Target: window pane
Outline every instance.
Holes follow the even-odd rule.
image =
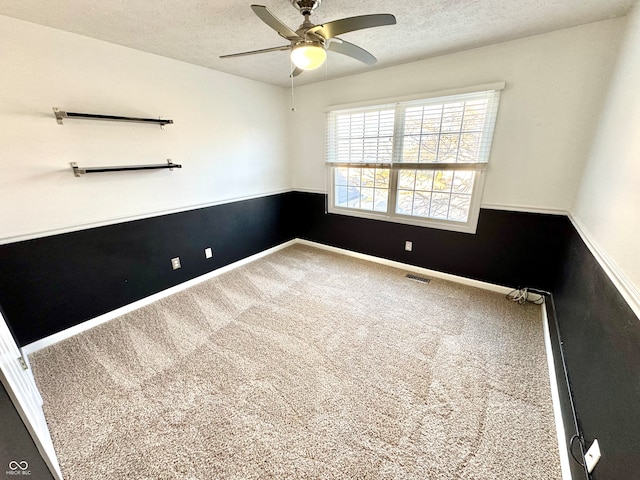
[[[335,197],[334,201],[336,206],[343,207],[347,207],[348,193],[348,187],[344,186],[335,186]]]
[[[380,118],[378,112],[365,112],[364,133],[364,137],[377,137],[379,132],[379,122]]]
[[[360,200],[361,204],[359,208],[367,210],[373,210],[374,204],[374,188],[361,188],[361,196]]]
[[[458,134],[448,134],[440,136],[440,140],[438,154],[438,162],[447,162],[452,163],[456,162],[458,152],[459,136]]]
[[[388,198],[389,180],[391,169],[371,169],[374,177],[374,182],[375,188],[373,192],[373,209],[376,211],[386,212],[388,207]]]
[[[441,132],[458,132],[461,130],[464,108],[464,102],[443,105],[442,123]]]
[[[433,190],[440,192],[450,192],[452,187],[453,171],[448,170],[448,171],[439,170],[434,172],[434,185]]]
[[[436,162],[437,160],[439,137],[438,135],[427,135],[422,138],[419,162]]]
[[[380,112],[379,127],[379,136],[392,138],[394,133],[395,115],[395,110],[386,110]]]
[[[407,108],[405,112],[405,116],[404,135],[420,135],[422,131],[423,107],[416,107],[414,108]]]
[[[331,157],[339,162],[390,162],[392,154],[395,116],[395,110],[384,110],[380,111],[360,112],[349,114],[337,115],[334,120],[335,148]]]
[[[433,193],[432,197],[430,213],[430,218],[443,219],[447,219],[448,217],[450,195],[445,193]]]
[[[349,127],[350,138],[359,137],[364,137],[364,114],[360,113],[351,115]]]
[[[339,168],[334,169],[334,181],[335,185],[348,185],[348,168],[344,168],[343,167]]]
[[[437,105],[433,106],[424,106],[423,113],[422,134],[435,134],[440,133],[441,129],[442,115],[443,109],[443,105]]]
[[[471,202],[471,195],[455,195],[455,194],[451,196],[449,215],[449,220],[465,222],[467,221]]]
[[[351,115],[343,115],[337,117],[335,121],[336,123],[336,127],[337,137],[340,139],[348,139],[350,136],[350,125]]]
[[[460,143],[459,152],[457,160],[459,162],[477,162],[479,159],[479,152],[482,135],[481,133],[463,133],[460,137]]]
[[[416,172],[415,190],[420,191],[430,191],[433,189],[434,171],[421,170]]]
[[[378,150],[378,154],[377,163],[390,163],[392,159],[393,149],[393,142],[392,137],[386,137],[379,140]]]
[[[336,149],[336,157],[338,162],[349,162],[350,158],[350,142],[348,139],[344,139],[338,141]]]
[[[452,186],[452,193],[461,193],[470,194],[472,193],[475,174],[475,172],[471,171],[455,171]]]
[[[359,208],[360,206],[360,198],[361,196],[359,187],[351,187],[348,191],[348,199],[347,206],[351,208]]]
[[[388,190],[376,189],[374,193],[374,210],[381,212],[386,212],[388,208]]]
[[[367,187],[374,187],[375,183],[375,169],[371,168],[364,168],[366,169],[362,169],[362,174],[361,178],[362,186]]]
[[[467,132],[474,131],[482,131],[484,127],[485,118],[488,105],[488,99],[480,99],[466,102],[463,125],[462,129]]]
[[[400,170],[398,174],[398,198],[396,208],[396,213],[421,217],[466,222],[468,218],[475,175],[475,171],[433,170]]]
[[[432,196],[430,192],[415,192],[414,199],[413,211],[413,215],[424,217],[429,217],[431,200],[431,196]]]
[[[354,168],[334,167],[334,199],[333,206],[344,208],[352,208],[366,210],[373,210],[381,212],[387,212],[388,206],[390,169],[374,168]]]
[[[360,201],[360,189],[355,187],[343,186],[335,186],[335,197],[334,202],[336,207],[359,207]]]
[[[417,136],[404,136],[402,162],[418,162],[420,151],[421,140],[419,135]]]
[[[351,162],[363,162],[364,158],[363,159],[364,148],[362,139],[352,139],[350,142],[350,149],[349,154]]]
[[[382,188],[387,189],[389,188],[389,181],[390,169],[379,169],[378,167],[375,171],[375,185],[378,189]]]
[[[366,138],[363,140],[363,144],[364,162],[375,162],[377,158],[378,144],[378,138]]]
[[[398,189],[405,189],[412,190],[415,188],[416,174],[416,170],[400,170],[398,178]]]
[[[407,215],[411,215],[413,208],[413,191],[401,190],[398,191],[397,200],[396,213],[401,214]]]
[[[475,171],[467,171],[441,170],[436,171],[428,170],[400,170],[398,176],[398,198],[395,212],[398,214],[462,222],[468,221]]]
[[[362,169],[358,168],[349,168],[348,179],[348,181],[349,185],[354,186],[360,186],[361,184],[361,175]]]
[[[487,161],[481,154],[481,148],[489,104],[488,98],[484,98],[418,107],[407,107],[405,111],[404,136],[403,146],[400,158],[402,162],[439,162],[446,163]]]

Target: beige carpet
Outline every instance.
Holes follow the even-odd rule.
[[[298,245],[286,249],[33,354],[30,358],[45,404],[45,411],[66,480],[127,479],[557,479],[561,479],[546,363],[540,307],[510,303],[503,296],[439,280],[424,284],[404,278],[405,272]]]

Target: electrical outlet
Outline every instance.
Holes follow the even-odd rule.
[[[591,446],[588,450],[585,455],[585,465],[587,469],[588,473],[591,473],[600,459],[601,458],[601,454],[598,441],[599,440],[595,439]]]
[[[412,241],[406,241],[405,244],[405,251],[407,251],[411,252],[412,250]]]
[[[171,259],[171,263],[173,270],[175,270],[181,268],[181,265],[179,257],[176,257]]]
[[[212,250],[213,249],[209,247],[205,249],[205,256],[207,259],[212,257],[213,255]]]

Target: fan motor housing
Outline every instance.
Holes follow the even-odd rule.
[[[312,11],[319,7],[321,0],[291,0],[292,5],[298,9],[303,15],[310,15]]]

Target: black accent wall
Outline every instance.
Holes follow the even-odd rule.
[[[84,230],[4,245],[0,245],[0,303],[18,343],[22,346],[196,277],[294,238],[289,211],[292,193],[286,193]],[[170,259],[179,255],[182,269],[172,270]],[[212,246],[214,255],[211,259],[205,259],[204,250]]]
[[[576,231],[573,228],[566,240],[566,248],[560,268],[561,273],[553,290],[557,316],[559,325],[579,422],[588,448],[596,437],[599,441],[602,458],[591,475],[594,480],[640,479],[640,321],[598,263]]]
[[[216,269],[296,237],[422,267],[515,288],[527,286],[552,292],[556,310],[549,309],[552,342],[557,363],[561,347],[565,354],[579,425],[588,446],[597,437],[604,456],[592,475],[594,480],[640,479],[640,323],[565,216],[481,209],[477,233],[473,235],[325,213],[326,195],[298,191],[31,240],[0,246],[0,304],[19,343],[24,345]],[[575,433],[568,388],[562,382],[564,374],[561,363],[556,364],[567,436]],[[585,478],[584,469],[571,462],[575,480]],[[173,272],[169,259],[177,256],[181,258],[182,268]],[[204,248],[213,247],[214,258],[204,259]],[[404,241],[413,241],[413,252],[404,252]]]
[[[571,225],[566,216],[559,216],[496,210],[481,210],[476,234],[461,233],[348,216],[325,213],[325,195],[297,192],[295,196],[295,209],[297,221],[297,236],[304,239],[460,276],[506,286],[528,286],[548,290],[556,280],[557,265],[561,262],[564,243]],[[406,240],[413,242],[413,252],[405,252],[404,247]]]

